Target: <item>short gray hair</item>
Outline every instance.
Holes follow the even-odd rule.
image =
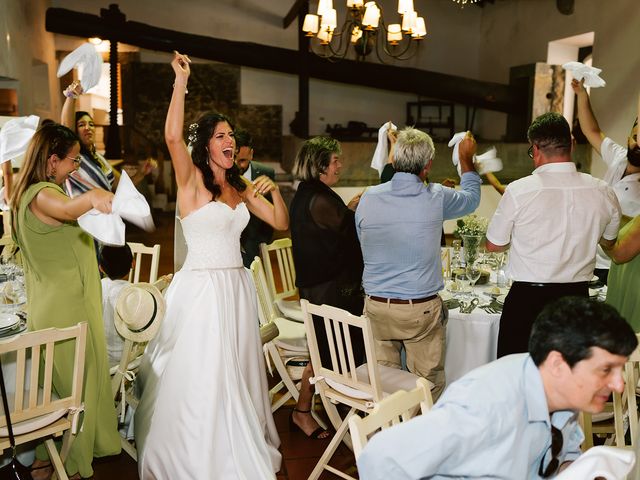
[[[428,163],[435,156],[435,150],[433,142],[430,136],[426,133],[411,127],[407,127],[399,132],[395,146],[394,155],[394,167],[397,172],[404,172],[419,175]]]
[[[338,141],[329,137],[315,137],[304,142],[297,154],[293,166],[292,173],[295,179],[304,181],[315,180],[319,179],[320,175],[325,172],[330,163],[333,154],[341,155],[341,148]]]

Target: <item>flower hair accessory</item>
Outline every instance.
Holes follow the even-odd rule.
[[[197,132],[199,126],[198,123],[193,123],[189,126],[188,130],[189,134],[188,135],[188,140],[190,144],[194,144],[197,140],[198,139]]]

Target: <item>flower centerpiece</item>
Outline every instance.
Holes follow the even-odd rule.
[[[455,236],[461,238],[463,243],[465,261],[467,265],[473,265],[477,257],[479,247],[486,233],[488,225],[488,219],[474,214],[470,214],[457,220],[457,227],[454,233]]]

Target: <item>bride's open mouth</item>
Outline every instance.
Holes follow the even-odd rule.
[[[233,159],[233,148],[227,148],[222,150],[223,153],[227,159]]]

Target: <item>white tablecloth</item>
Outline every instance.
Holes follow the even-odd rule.
[[[448,315],[446,338],[445,372],[447,385],[462,377],[466,373],[478,367],[488,363],[496,359],[500,313],[490,314],[477,306],[470,314],[460,313],[459,308],[449,310]],[[479,299],[481,304],[489,303],[491,299],[483,293],[490,289],[487,285],[474,287],[473,292]],[[451,298],[451,294],[445,290],[439,293],[443,299]],[[505,288],[502,293],[507,293]]]
[[[458,309],[450,310],[447,326],[445,369],[447,384],[450,384],[475,368],[490,362],[496,359],[500,314],[488,314],[484,310],[477,308],[470,314],[460,313]]]

